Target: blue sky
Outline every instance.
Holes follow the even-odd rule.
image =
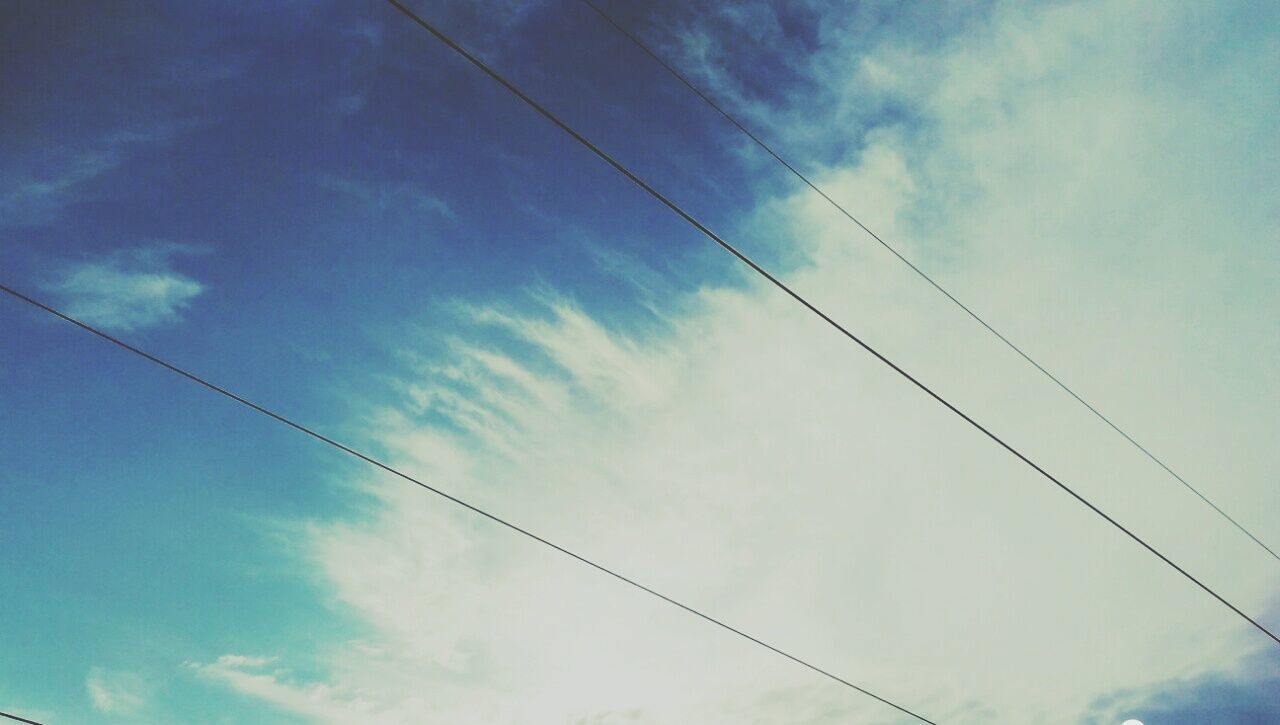
[[[219,3],[10,4],[0,24],[0,267],[4,281],[219,383],[720,613],[946,722],[1200,722],[1276,718],[1277,660],[1229,616],[1088,518],[735,267],[720,251],[384,4],[283,0],[235,8]],[[8,515],[0,540],[0,708],[55,722],[893,722],[891,714],[658,609],[287,430],[11,301],[0,310],[0,509]],[[1280,541],[1274,467],[1278,229],[1275,11],[1242,1],[1177,9],[1108,2],[966,6],[750,2],[735,4],[605,4],[871,224],[1161,452],[1266,540]],[[1280,569],[838,218],[577,2],[420,2],[421,12],[696,215],[1044,461],[1274,626]]]

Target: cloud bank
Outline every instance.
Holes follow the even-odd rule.
[[[613,329],[568,297],[546,289],[499,305],[466,304],[449,354],[426,357],[413,348],[387,402],[369,415],[366,438],[400,468],[942,722],[1073,722],[1095,717],[1116,693],[1139,693],[1126,717],[1165,712],[1168,682],[1254,691],[1271,683],[1240,672],[1255,658],[1257,634],[773,290],[736,276],[664,304],[658,331]],[[1280,509],[1270,465],[1256,455],[1280,435],[1267,360],[1276,360],[1275,305],[1274,205],[1240,191],[1280,171],[1260,142],[1275,135],[1274,89],[1242,81],[1280,63],[1237,13],[1110,1],[1008,6],[939,44],[845,42],[837,11],[823,17],[822,39],[806,69],[837,109],[869,94],[913,108],[914,121],[856,129],[865,141],[820,173],[821,183],[1030,350],[1107,407],[1271,540]],[[877,704],[394,480],[372,475],[355,483],[376,502],[368,517],[302,523],[297,553],[340,607],[368,627],[364,639],[329,643],[325,676],[299,680],[280,662],[229,656],[195,669],[237,691],[318,722],[815,723],[903,721]],[[769,233],[793,285],[1134,528],[1251,612],[1263,611],[1278,589],[1273,565],[1187,495],[807,194],[765,197],[747,227]]]

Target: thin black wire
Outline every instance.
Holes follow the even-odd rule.
[[[682,84],[812,190],[881,245],[1003,343],[1126,440],[1278,561],[1280,555],[1207,497],[1158,457],[1000,332],[872,230],[757,136],[660,56],[637,36],[608,14],[591,0],[579,0],[629,40]]]
[[[530,97],[515,85],[397,0],[385,0],[391,5],[506,89],[693,227],[880,361],[951,411],[1143,547],[1280,645],[1280,637],[1245,613],[1187,571],[995,434],[826,314],[746,255],[700,222],[681,207],[651,186],[610,155]]]
[[[807,668],[868,696],[922,722],[937,725],[933,721],[809,662],[765,642],[722,621],[678,601],[502,518],[409,475],[397,469],[243,397],[64,313],[57,309],[0,283],[0,290],[18,299],[66,321],[100,338],[249,408],[263,415],[420,487],[449,501],[538,542],[576,560],[765,648]]]
[[[0,711],[0,717],[6,718],[31,725],[43,725],[42,723],[32,720]]]

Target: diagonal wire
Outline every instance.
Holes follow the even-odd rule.
[[[202,377],[168,362],[0,282],[0,291],[74,325],[79,328],[180,376],[358,459],[420,487],[457,505],[559,552],[575,560],[636,588],[792,661],[872,698],[922,722],[937,725],[932,721],[896,703],[797,656],[793,655],[723,621],[661,593],[614,570],[559,545],[516,524],[420,480],[368,455],[324,435],[305,425],[247,399]]]
[[[2,717],[19,722],[26,723],[30,725],[41,725],[43,724],[36,721],[1,711],[0,712],[0,717]]]
[[[854,334],[698,220],[676,203],[664,195],[500,74],[398,0],[385,0],[393,7],[518,98],[701,233],[846,337],[1041,475],[1204,591],[1279,645],[1280,637],[1237,607],[1193,575],[1004,440]]]
[[[1079,403],[1226,520],[1279,562],[1280,555],[1153,453],[1032,357],[943,287],[928,274],[867,226],[808,177],[796,168],[771,147],[653,50],[640,38],[607,13],[592,0],[579,0],[652,59],[678,81],[845,217],[864,231],[916,274],[953,303],[1009,348]]]

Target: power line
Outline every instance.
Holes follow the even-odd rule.
[[[204,378],[168,362],[10,287],[0,283],[0,291],[53,315],[142,358],[345,453],[424,489],[470,511],[653,596],[837,682],[853,689],[924,723],[937,725],[935,722],[812,663],[789,653],[735,627],[623,575],[616,571],[561,546],[520,526],[405,473],[368,455],[324,435],[307,426],[249,400]]]
[[[840,324],[753,260],[700,222],[680,206],[658,191],[617,160],[536,101],[511,82],[398,0],[387,0],[388,3],[499,84],[701,233],[846,337],[1020,460],[1151,553],[1274,641],[1280,646],[1280,637],[1241,610],[1211,588],[1029,458]]]
[[[978,323],[999,340],[1088,410],[1230,523],[1278,561],[1280,555],[1266,544],[1153,453],[1032,357],[943,287],[928,274],[867,226],[821,188],[671,65],[640,39],[591,0],[579,0],[635,45],[677,80],[839,212],[869,235],[899,260]]]
[[[15,715],[0,711],[0,717],[8,718],[8,719],[24,723],[28,723],[30,725],[44,725],[36,721]]]

